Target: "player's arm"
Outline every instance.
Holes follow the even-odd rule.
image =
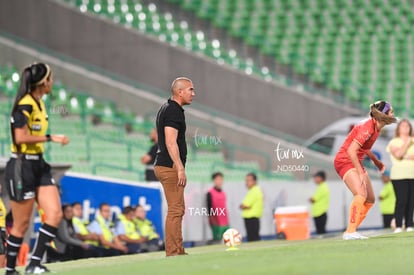
[[[241,210],[245,210],[250,209],[254,202],[253,201],[251,196],[247,195],[245,199],[243,201],[239,207]]]
[[[83,243],[80,239],[74,238],[71,236],[67,227],[65,221],[64,221],[60,223],[58,229],[57,234],[64,243],[71,245],[83,247],[86,247],[87,245]]]
[[[78,238],[83,241],[99,241],[99,235],[98,235],[94,233],[90,233],[82,235],[82,234],[77,233],[76,236]]]
[[[15,137],[15,142],[18,144],[33,144],[41,142],[47,142],[49,137],[45,136],[35,136],[30,134],[27,125],[23,127],[14,129]],[[69,138],[63,135],[51,135],[50,137],[52,142],[60,143],[63,145],[65,145],[69,143]]]
[[[146,154],[142,156],[141,159],[141,163],[143,164],[147,164],[151,162],[152,161],[152,157],[148,154]]]
[[[113,246],[114,246],[113,248],[121,251],[125,253],[128,253],[128,248],[124,245],[121,243],[120,239],[116,236],[115,235],[113,242]]]
[[[134,240],[136,239],[132,239],[128,237],[124,234],[120,234],[122,235],[118,235],[119,240],[125,242],[129,243],[133,243],[140,244],[146,242],[148,240],[147,237],[140,237],[140,239]]]
[[[250,206],[248,206],[242,203],[240,206],[241,211],[242,210],[249,209],[252,207]]]
[[[385,165],[379,160],[378,159],[374,153],[370,150],[367,150],[366,153],[368,157],[372,160],[374,164],[381,172],[382,173],[383,173],[385,169]]]
[[[119,250],[123,250],[120,245],[114,242],[107,241],[104,237],[103,233],[102,235],[99,235],[99,241],[102,246],[107,247],[108,247]]]
[[[165,138],[165,142],[169,155],[173,162],[177,170],[178,174],[178,185],[181,186],[185,186],[187,181],[185,173],[185,169],[183,164],[180,158],[180,154],[177,142],[178,132],[178,130],[172,127],[167,126],[164,128]]]
[[[35,136],[30,134],[28,127],[27,122],[30,117],[31,110],[26,106],[20,106],[21,109],[17,111],[13,114],[14,137],[16,144],[33,144],[41,142],[45,142],[49,141],[48,136]],[[63,135],[51,135],[50,137],[52,142],[62,143],[60,144],[65,145],[70,142],[67,137]]]

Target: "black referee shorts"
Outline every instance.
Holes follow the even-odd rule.
[[[36,191],[37,187],[42,186],[55,185],[55,181],[52,177],[51,171],[51,167],[42,157],[42,155],[23,155],[19,158],[12,157],[7,163],[5,171],[5,183],[11,200],[16,201],[20,201],[35,198]]]
[[[2,255],[6,254],[6,245],[7,235],[6,230],[5,228],[1,228],[0,231],[0,255]]]

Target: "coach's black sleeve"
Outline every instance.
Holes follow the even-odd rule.
[[[167,108],[165,112],[165,119],[164,126],[167,127],[171,127],[176,129],[179,130],[185,122],[184,116],[181,110],[174,108]]]

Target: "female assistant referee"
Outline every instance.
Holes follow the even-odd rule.
[[[356,231],[358,227],[365,218],[369,210],[375,202],[375,196],[369,176],[362,163],[366,154],[383,174],[385,167],[383,163],[377,159],[375,155],[371,152],[371,148],[375,142],[381,131],[384,126],[396,122],[392,107],[387,101],[379,101],[370,105],[370,117],[362,121],[354,127],[348,135],[335,157],[334,166],[338,174],[343,180],[348,188],[352,193],[354,197],[350,207],[349,221],[347,229],[343,236],[343,240],[366,239],[367,237],[363,236]]]
[[[46,134],[48,126],[48,117],[42,96],[50,93],[53,83],[53,77],[50,67],[43,63],[35,63],[25,68],[22,73],[20,86],[11,112],[11,132],[12,138],[11,157],[6,166],[5,181],[10,198],[10,204],[13,216],[13,226],[7,241],[7,259],[6,274],[19,274],[15,269],[16,259],[25,234],[29,225],[35,200],[45,213],[45,221],[40,229],[30,261],[25,271],[26,274],[39,274],[50,271],[40,263],[47,245],[55,236],[59,224],[62,218],[60,196],[51,174],[51,167],[43,158],[44,147],[42,143],[51,141],[65,145],[70,141],[65,135],[50,135]]]

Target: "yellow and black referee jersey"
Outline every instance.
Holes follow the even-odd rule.
[[[0,228],[5,228],[6,226],[6,220],[7,210],[1,198],[0,199]]]
[[[19,101],[16,111],[12,115],[11,120],[13,129],[18,128],[26,127],[27,124],[29,133],[34,136],[45,136],[47,131],[48,125],[48,116],[46,110],[45,103],[41,100],[37,101],[29,92]],[[21,144],[20,148],[20,152],[24,154],[40,154],[44,152],[43,142],[32,144]],[[14,144],[11,144],[11,150],[14,154],[18,151]]]

